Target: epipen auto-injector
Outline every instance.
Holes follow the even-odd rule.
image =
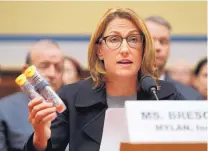
[[[18,76],[15,80],[16,84],[20,86],[19,87],[23,90],[22,91],[28,94],[31,100],[32,99],[33,99],[37,97],[40,97],[39,93],[38,93],[30,82],[29,82],[24,74],[22,74]]]
[[[34,65],[33,65],[26,69],[24,73],[27,78],[35,88],[46,100],[46,101],[53,102],[53,103],[56,107],[57,108],[57,112],[62,113],[66,108],[65,104],[63,102],[57,94],[52,89],[48,83],[39,73]]]

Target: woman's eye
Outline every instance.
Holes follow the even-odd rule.
[[[136,43],[138,40],[138,38],[136,37],[130,37],[129,42],[131,42]]]
[[[111,37],[110,40],[110,42],[115,43],[116,42],[120,42],[120,38],[116,37]]]

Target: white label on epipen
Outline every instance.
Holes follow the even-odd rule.
[[[23,87],[24,90],[27,91],[32,89],[34,88],[30,85],[32,84],[30,84],[27,82],[26,82]]]
[[[39,96],[38,95],[37,92],[36,94],[34,90],[28,92],[29,94],[27,95],[29,95],[31,99],[33,99]]]
[[[44,80],[39,74],[39,73],[36,72],[34,76],[32,78],[32,82],[34,86],[35,86],[40,83],[40,82]]]
[[[22,87],[24,92],[27,92],[30,98],[33,99],[38,96],[38,95],[33,86],[28,82],[26,82]]]
[[[56,94],[52,92],[54,91],[52,90],[48,90],[51,88],[47,86],[42,90],[41,94],[46,98],[44,99],[46,99],[51,102],[52,102],[56,105],[54,106],[58,106],[59,105],[57,99]]]

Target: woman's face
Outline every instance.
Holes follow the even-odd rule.
[[[207,64],[204,64],[201,69],[197,77],[196,76],[196,81],[195,82],[197,86],[198,91],[199,90],[201,94],[207,98]]]
[[[64,60],[64,68],[63,79],[63,83],[66,84],[70,84],[75,82],[79,80],[79,79],[76,69],[71,61],[67,60]]]
[[[142,54],[143,48],[142,43],[142,39],[137,27],[130,21],[126,19],[116,18],[109,23],[103,35],[103,37],[109,36],[106,40],[102,40],[99,48],[98,53],[99,59],[104,61],[105,68],[107,73],[107,76],[114,77],[131,77],[135,76],[136,77],[141,66],[142,58]],[[122,38],[128,38],[123,40],[122,42]],[[121,43],[121,45],[118,44]]]

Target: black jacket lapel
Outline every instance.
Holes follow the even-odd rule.
[[[83,132],[88,136],[94,141],[99,144],[101,143],[102,134],[103,130],[105,116],[105,112],[107,108],[106,97],[106,92],[104,87],[97,89],[92,89],[92,88],[91,84],[85,84],[87,85],[83,86],[84,90],[81,90],[79,96],[78,94],[79,97],[75,103],[75,106],[79,112],[86,113],[86,114],[84,117],[85,120],[82,128]]]
[[[97,142],[96,143],[100,144],[101,142],[103,130],[104,123],[105,117],[105,113],[106,109],[103,109],[102,111],[98,113],[95,117],[88,121],[83,128],[83,130],[85,133],[86,134],[93,140]]]

